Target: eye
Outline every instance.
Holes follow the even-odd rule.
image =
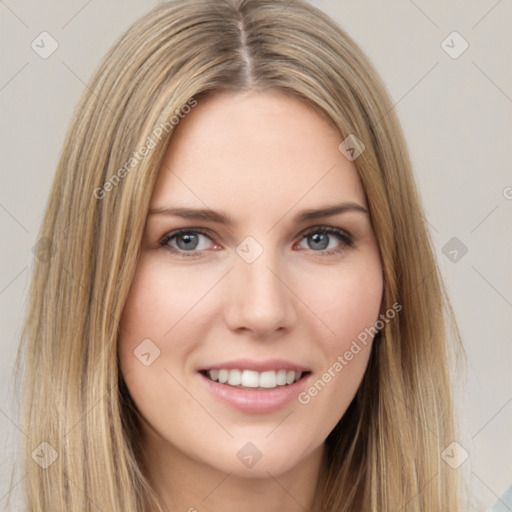
[[[201,238],[206,238],[211,240],[209,231],[197,228],[190,229],[183,229],[174,231],[166,235],[159,243],[164,247],[172,252],[185,257],[197,256],[195,253],[207,249],[206,244],[201,242]],[[183,254],[185,253],[192,253],[190,254]]]
[[[200,257],[202,251],[209,249],[207,240],[212,241],[212,236],[209,231],[199,228],[184,228],[169,233],[162,238],[159,244],[169,251],[182,257]],[[351,236],[343,230],[329,226],[318,226],[308,230],[302,234],[301,243],[307,242],[311,246],[308,248],[323,256],[335,255],[354,245],[354,242]],[[332,239],[337,238],[338,244],[333,246]]]
[[[351,236],[343,230],[329,226],[317,226],[305,232],[301,241],[302,244],[304,242],[309,243],[311,249],[315,252],[320,252],[321,255],[334,255],[341,252],[347,248],[353,246],[354,242]],[[334,237],[338,239],[338,245],[332,245],[331,242]]]

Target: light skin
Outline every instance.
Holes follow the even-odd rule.
[[[278,357],[309,368],[304,387],[306,391],[346,352],[358,335],[378,319],[383,284],[381,263],[365,196],[355,165],[337,149],[343,138],[314,110],[296,98],[271,90],[263,92],[217,93],[204,99],[178,124],[168,147],[154,187],[140,257],[121,322],[119,349],[121,372],[143,420],[142,427],[149,480],[170,510],[221,511],[226,512],[297,511],[311,508],[322,459],[324,441],[349,406],[361,382],[370,354],[370,342],[305,405],[294,399],[274,412],[246,413],[214,396],[199,369],[234,359],[266,360]],[[196,220],[176,217],[163,210],[181,207],[223,211],[234,223],[229,226],[206,219]],[[304,210],[317,210],[345,202],[344,212],[295,223],[295,217]],[[147,367],[133,353],[145,338],[157,347],[161,354]],[[236,454],[249,442],[256,446],[262,457],[250,468]],[[236,247],[264,251],[249,264]],[[207,235],[195,232],[168,239],[163,238],[180,228],[207,230]],[[321,231],[327,226],[342,230],[342,236]],[[258,245],[241,244],[250,236]]]

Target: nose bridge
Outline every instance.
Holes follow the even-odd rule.
[[[286,283],[286,277],[283,273],[284,266],[275,247],[264,246],[252,237],[248,237],[236,248],[237,256],[232,274],[231,314],[230,319],[233,327],[239,328],[244,327],[259,333],[268,332],[289,325],[294,319],[293,295],[284,283]]]

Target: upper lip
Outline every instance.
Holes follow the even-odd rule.
[[[298,372],[304,372],[311,371],[306,367],[288,360],[280,359],[257,360],[251,359],[237,359],[214,364],[201,368],[200,371],[227,369],[251,370],[260,372],[267,371],[276,371],[281,369],[292,370]]]

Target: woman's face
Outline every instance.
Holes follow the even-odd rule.
[[[337,148],[343,140],[329,124],[302,101],[277,92],[235,94],[219,93],[201,101],[178,125],[165,155],[153,193],[138,265],[123,315],[119,343],[121,370],[130,393],[143,418],[143,432],[156,457],[182,464],[186,461],[242,476],[278,475],[320,455],[324,440],[345,412],[359,386],[370,355],[371,337],[354,345],[354,340],[377,321],[383,286],[380,260],[363,190],[354,163]],[[339,206],[337,213],[329,215],[313,212]]]

